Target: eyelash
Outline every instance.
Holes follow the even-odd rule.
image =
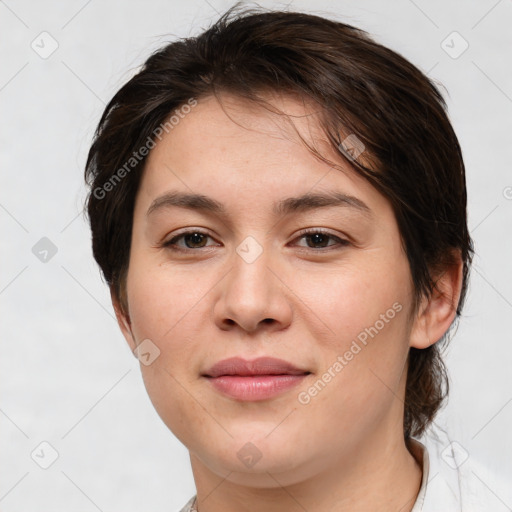
[[[209,234],[199,229],[195,229],[178,234],[168,241],[163,243],[161,246],[177,252],[185,252],[196,251],[200,249],[206,249],[212,246],[208,246],[196,248],[182,248],[177,246],[176,242],[188,235],[199,234],[207,237],[212,238]],[[302,238],[319,234],[337,240],[339,246],[338,249],[348,245],[350,242],[337,236],[336,236],[329,232],[321,229],[311,229],[300,232],[297,238]],[[310,250],[316,252],[323,252],[333,250],[331,244],[326,247],[317,248],[309,247],[302,247],[302,249]]]

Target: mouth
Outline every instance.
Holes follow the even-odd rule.
[[[268,399],[283,393],[298,385],[306,377],[312,373],[307,370],[299,368],[285,360],[267,357],[261,357],[251,361],[236,357],[223,360],[214,365],[201,376],[205,377],[215,390],[234,399],[242,401],[256,401]]]

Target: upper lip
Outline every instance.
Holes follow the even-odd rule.
[[[260,357],[253,360],[248,360],[238,357],[234,357],[219,361],[206,371],[204,375],[210,377],[217,377],[225,375],[252,376],[250,375],[278,375],[283,374],[294,375],[298,375],[310,373],[309,371],[298,368],[291,363],[284,360],[271,357]]]

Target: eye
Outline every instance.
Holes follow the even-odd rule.
[[[214,244],[207,245],[208,238],[213,239],[209,234],[198,229],[180,233],[172,238],[168,241],[163,243],[162,246],[175,251],[192,251],[195,249],[201,249],[213,246]],[[337,245],[342,246],[349,245],[349,242],[324,230],[315,229],[313,230],[305,230],[301,232],[298,238],[300,240],[305,239],[307,245],[298,245],[307,249],[319,249],[330,248]]]
[[[315,248],[320,249],[334,246],[338,245],[343,246],[349,245],[349,242],[324,230],[314,229],[316,230],[307,230],[300,233],[299,239],[306,239],[307,247],[303,245],[299,247],[303,247],[315,249]],[[329,243],[329,240],[333,241],[335,243]]]
[[[197,229],[195,230],[187,231],[175,236],[168,241],[163,243],[162,246],[172,250],[183,251],[205,248],[212,245],[206,245],[207,239],[212,237],[207,233]],[[179,242],[182,242],[186,245],[179,244]]]

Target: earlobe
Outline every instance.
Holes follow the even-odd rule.
[[[424,299],[422,302],[415,319],[410,338],[410,346],[420,349],[424,349],[440,340],[452,324],[456,317],[456,312],[461,292],[463,276],[463,263],[460,257],[457,257],[456,262],[445,269],[436,281],[429,299]]]
[[[118,324],[133,354],[136,347],[135,340],[132,331],[130,318],[128,313],[124,311],[117,296],[112,287],[110,289],[111,300],[115,313]]]

